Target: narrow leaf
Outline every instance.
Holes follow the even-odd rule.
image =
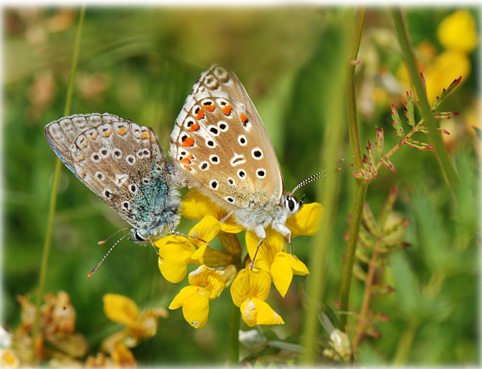
[[[372,294],[387,294],[391,293],[395,291],[395,289],[393,286],[389,285],[372,285],[370,289],[371,289]]]
[[[381,210],[379,217],[379,224],[381,225],[382,229],[383,230],[385,223],[386,220],[390,212],[391,213],[392,212],[394,204],[398,195],[398,188],[392,188],[394,189],[390,189],[389,193]],[[386,234],[384,230],[382,234]]]
[[[378,252],[386,254],[387,253],[395,251],[401,249],[405,249],[411,246],[411,244],[407,242],[394,242],[396,243],[384,244],[378,248]]]
[[[459,115],[461,113],[457,112],[435,112],[434,115],[435,118],[438,119],[451,119],[451,118]]]
[[[384,165],[387,169],[389,169],[393,172],[395,172],[395,168],[393,164],[394,163],[391,163],[385,155],[381,155],[381,159],[380,160]]]
[[[383,235],[386,236],[395,232],[401,229],[404,229],[412,222],[408,219],[403,218],[400,220],[389,228],[390,229],[384,229],[382,232]]]
[[[456,79],[451,83],[447,89],[443,89],[441,96],[437,96],[435,101],[432,106],[432,111],[436,111],[435,110],[450,93],[460,84],[462,77],[461,75],[460,77]]]
[[[367,276],[365,271],[356,263],[355,263],[353,267],[353,273],[356,278],[364,282],[366,281]]]
[[[356,254],[357,259],[363,263],[366,264],[368,264],[370,260],[370,257],[366,251],[366,249],[365,248],[357,247]]]
[[[404,137],[404,133],[401,121],[397,110],[394,104],[392,102],[391,108],[392,124],[395,130],[394,134],[400,137]]]
[[[380,155],[383,155],[384,151],[384,134],[383,129],[376,127],[376,132],[377,130],[375,145]]]
[[[429,150],[434,151],[434,149],[431,145],[417,141],[414,140],[410,138],[406,138],[404,141],[404,144],[408,144],[410,147],[415,148],[416,148],[422,151],[426,151]]]
[[[366,318],[372,323],[385,322],[390,320],[390,317],[386,314],[382,312],[372,312],[374,311],[370,312]],[[393,287],[389,286],[387,287],[391,287],[393,290]]]
[[[406,109],[404,113],[407,119],[407,123],[414,128],[415,124],[414,108],[413,99],[413,94],[410,90],[406,92],[407,100],[405,104]]]
[[[364,207],[362,215],[362,218],[366,227],[368,230],[368,232],[376,237],[380,234],[380,229],[370,208],[368,204],[364,202]]]

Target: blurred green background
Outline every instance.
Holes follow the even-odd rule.
[[[340,9],[309,6],[245,8],[87,7],[71,113],[109,112],[153,128],[166,152],[169,135],[183,102],[200,73],[215,62],[234,71],[243,83],[263,119],[277,153],[288,190],[320,168],[320,152],[325,126],[344,122],[326,122],[323,115],[323,98],[331,93],[325,88],[338,78],[330,69],[330,59],[346,45],[339,45]],[[444,139],[461,181],[461,206],[455,208],[433,153],[403,147],[391,159],[396,168],[395,174],[383,168],[368,190],[367,201],[377,215],[390,188],[399,187],[400,193],[394,209],[412,222],[401,237],[413,246],[393,254],[381,277],[395,286],[396,292],[373,299],[373,310],[385,312],[391,320],[377,325],[381,339],[367,338],[362,343],[356,358],[365,365],[390,364],[400,353],[403,338],[413,332],[404,360],[405,364],[432,365],[476,364],[479,360],[478,307],[479,293],[479,209],[478,186],[480,142],[473,126],[480,127],[479,85],[479,47],[464,54],[470,67],[463,69],[463,83],[444,103],[440,110],[461,112],[454,120],[440,122],[452,134]],[[35,294],[44,242],[52,177],[56,159],[43,134],[44,125],[62,116],[79,12],[77,8],[24,7],[3,9],[4,43],[3,55],[4,239],[3,258],[2,325],[12,330],[20,321],[15,295]],[[93,351],[114,326],[103,314],[102,295],[116,292],[130,297],[141,306],[167,306],[183,284],[172,285],[161,277],[154,252],[124,240],[91,279],[85,277],[108,249],[96,244],[127,224],[63,167],[46,286],[47,292],[68,291],[77,312],[77,329],[86,336]],[[384,129],[387,149],[398,142],[391,126],[390,105],[393,101],[401,111],[406,88],[400,56],[386,8],[372,8],[367,11],[357,70],[358,104],[362,147],[375,140],[375,125]],[[212,303],[208,325],[196,331],[184,321],[181,310],[173,311],[168,319],[161,319],[158,335],[132,350],[142,365],[225,363],[232,302],[226,290],[221,298]],[[436,8],[406,9],[409,33],[426,74],[445,50],[436,33],[441,21],[458,9]],[[352,204],[354,180],[349,165],[341,173],[340,201],[336,219],[335,239],[330,247],[325,302],[333,307],[338,298],[345,244],[343,238]],[[273,291],[269,301],[287,324],[274,329],[282,337],[301,334],[303,315],[298,289],[303,278],[296,278],[285,300]],[[296,255],[309,266],[308,238],[298,237],[293,244]],[[355,280],[350,305],[359,310],[364,287]],[[337,154],[351,165],[348,136]],[[443,74],[451,81],[459,76],[457,65],[444,68]],[[308,202],[316,201],[315,185],[304,187]],[[178,231],[187,233],[194,223],[183,218]],[[479,25],[478,8],[469,11]],[[428,137],[421,134],[413,138],[430,143]]]

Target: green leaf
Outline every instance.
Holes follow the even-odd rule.
[[[413,148],[416,148],[422,151],[426,151],[429,150],[434,151],[434,148],[430,145],[425,143],[419,142],[421,141],[416,141],[410,138],[405,138],[403,143],[408,145]]]
[[[405,104],[406,109],[404,113],[406,118],[407,118],[407,122],[410,126],[414,127],[415,125],[414,107],[413,100],[413,95],[412,91],[408,91],[406,92],[407,100]]]
[[[382,229],[384,228],[385,222],[390,212],[391,213],[392,212],[394,204],[398,195],[398,189],[396,188],[392,188],[394,189],[390,189],[389,193],[381,210],[379,217],[379,225],[380,223]]]
[[[376,238],[380,233],[380,228],[377,223],[375,218],[368,204],[366,203],[365,202],[362,215],[362,219],[370,234],[374,235]]]
[[[377,127],[375,127],[377,132],[376,137],[375,146],[377,149],[379,153],[379,154],[383,156],[384,150],[384,134],[383,129],[381,129]]]
[[[365,271],[361,268],[359,264],[355,263],[353,267],[353,273],[356,278],[364,282],[366,281],[367,276]]]
[[[435,110],[450,93],[460,84],[462,77],[461,75],[460,77],[456,79],[451,83],[447,89],[443,89],[441,96],[437,96],[435,101],[432,106],[432,111],[436,111]]]
[[[371,288],[371,292],[374,294],[387,294],[391,293],[395,291],[395,289],[393,286],[386,284],[388,285],[372,285]],[[387,320],[378,320],[381,321],[385,321],[390,319],[385,319]]]
[[[394,104],[392,102],[391,108],[392,124],[395,130],[394,134],[400,137],[404,137],[404,133],[401,121],[397,110]]]

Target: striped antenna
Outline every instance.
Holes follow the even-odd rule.
[[[292,190],[291,195],[292,195],[300,188],[308,184],[324,177],[330,172],[328,171],[332,169],[325,169],[307,178],[300,183]],[[344,159],[340,159],[335,165],[335,171],[341,171],[342,168],[339,166],[343,163]]]
[[[126,227],[124,228],[123,228],[117,231],[108,237],[104,240],[102,241],[98,241],[98,245],[102,245],[104,244],[110,239],[114,236],[121,232],[123,232],[123,231],[131,229],[131,227]]]
[[[118,240],[114,244],[103,257],[97,265],[91,272],[87,274],[87,278],[90,278],[97,270],[105,260],[117,244],[130,234],[128,233],[124,235]],[[115,233],[115,234],[119,233],[119,231]],[[109,238],[112,237],[111,235]]]

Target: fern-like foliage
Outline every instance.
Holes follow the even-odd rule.
[[[377,176],[378,172],[382,165],[395,172],[395,166],[389,159],[403,144],[422,151],[435,150],[432,146],[424,142],[415,140],[411,137],[416,133],[421,132],[427,135],[429,132],[422,119],[416,123],[414,107],[418,102],[414,101],[412,92],[407,90],[404,114],[408,126],[410,130],[406,133],[401,119],[399,113],[394,104],[391,105],[391,109],[392,125],[394,129],[394,134],[401,139],[389,152],[385,153],[384,142],[384,130],[376,127],[376,137],[374,145],[369,141],[366,147],[367,152],[363,157],[361,171],[352,173],[357,178],[363,179],[368,182],[372,181]],[[460,83],[462,76],[452,82],[448,88],[443,90],[440,96],[438,96],[432,106],[432,111],[436,119],[449,119],[460,114],[457,112],[441,112],[436,110],[445,99]],[[446,130],[438,128],[442,133],[449,135],[450,133]]]
[[[408,219],[403,218],[393,221],[393,207],[398,194],[398,189],[393,189],[389,193],[379,216],[376,219],[367,203],[365,206],[362,216],[363,222],[360,229],[354,272],[355,276],[364,283],[364,296],[361,308],[357,316],[357,322],[353,342],[353,350],[355,351],[359,343],[364,337],[368,336],[378,338],[380,335],[374,324],[389,320],[389,318],[384,312],[376,312],[371,309],[370,305],[373,295],[388,294],[394,291],[394,287],[387,284],[380,284],[377,279],[379,270],[385,267],[388,254],[396,250],[403,249],[411,245],[398,239],[394,241],[394,234],[408,226],[410,222]]]

